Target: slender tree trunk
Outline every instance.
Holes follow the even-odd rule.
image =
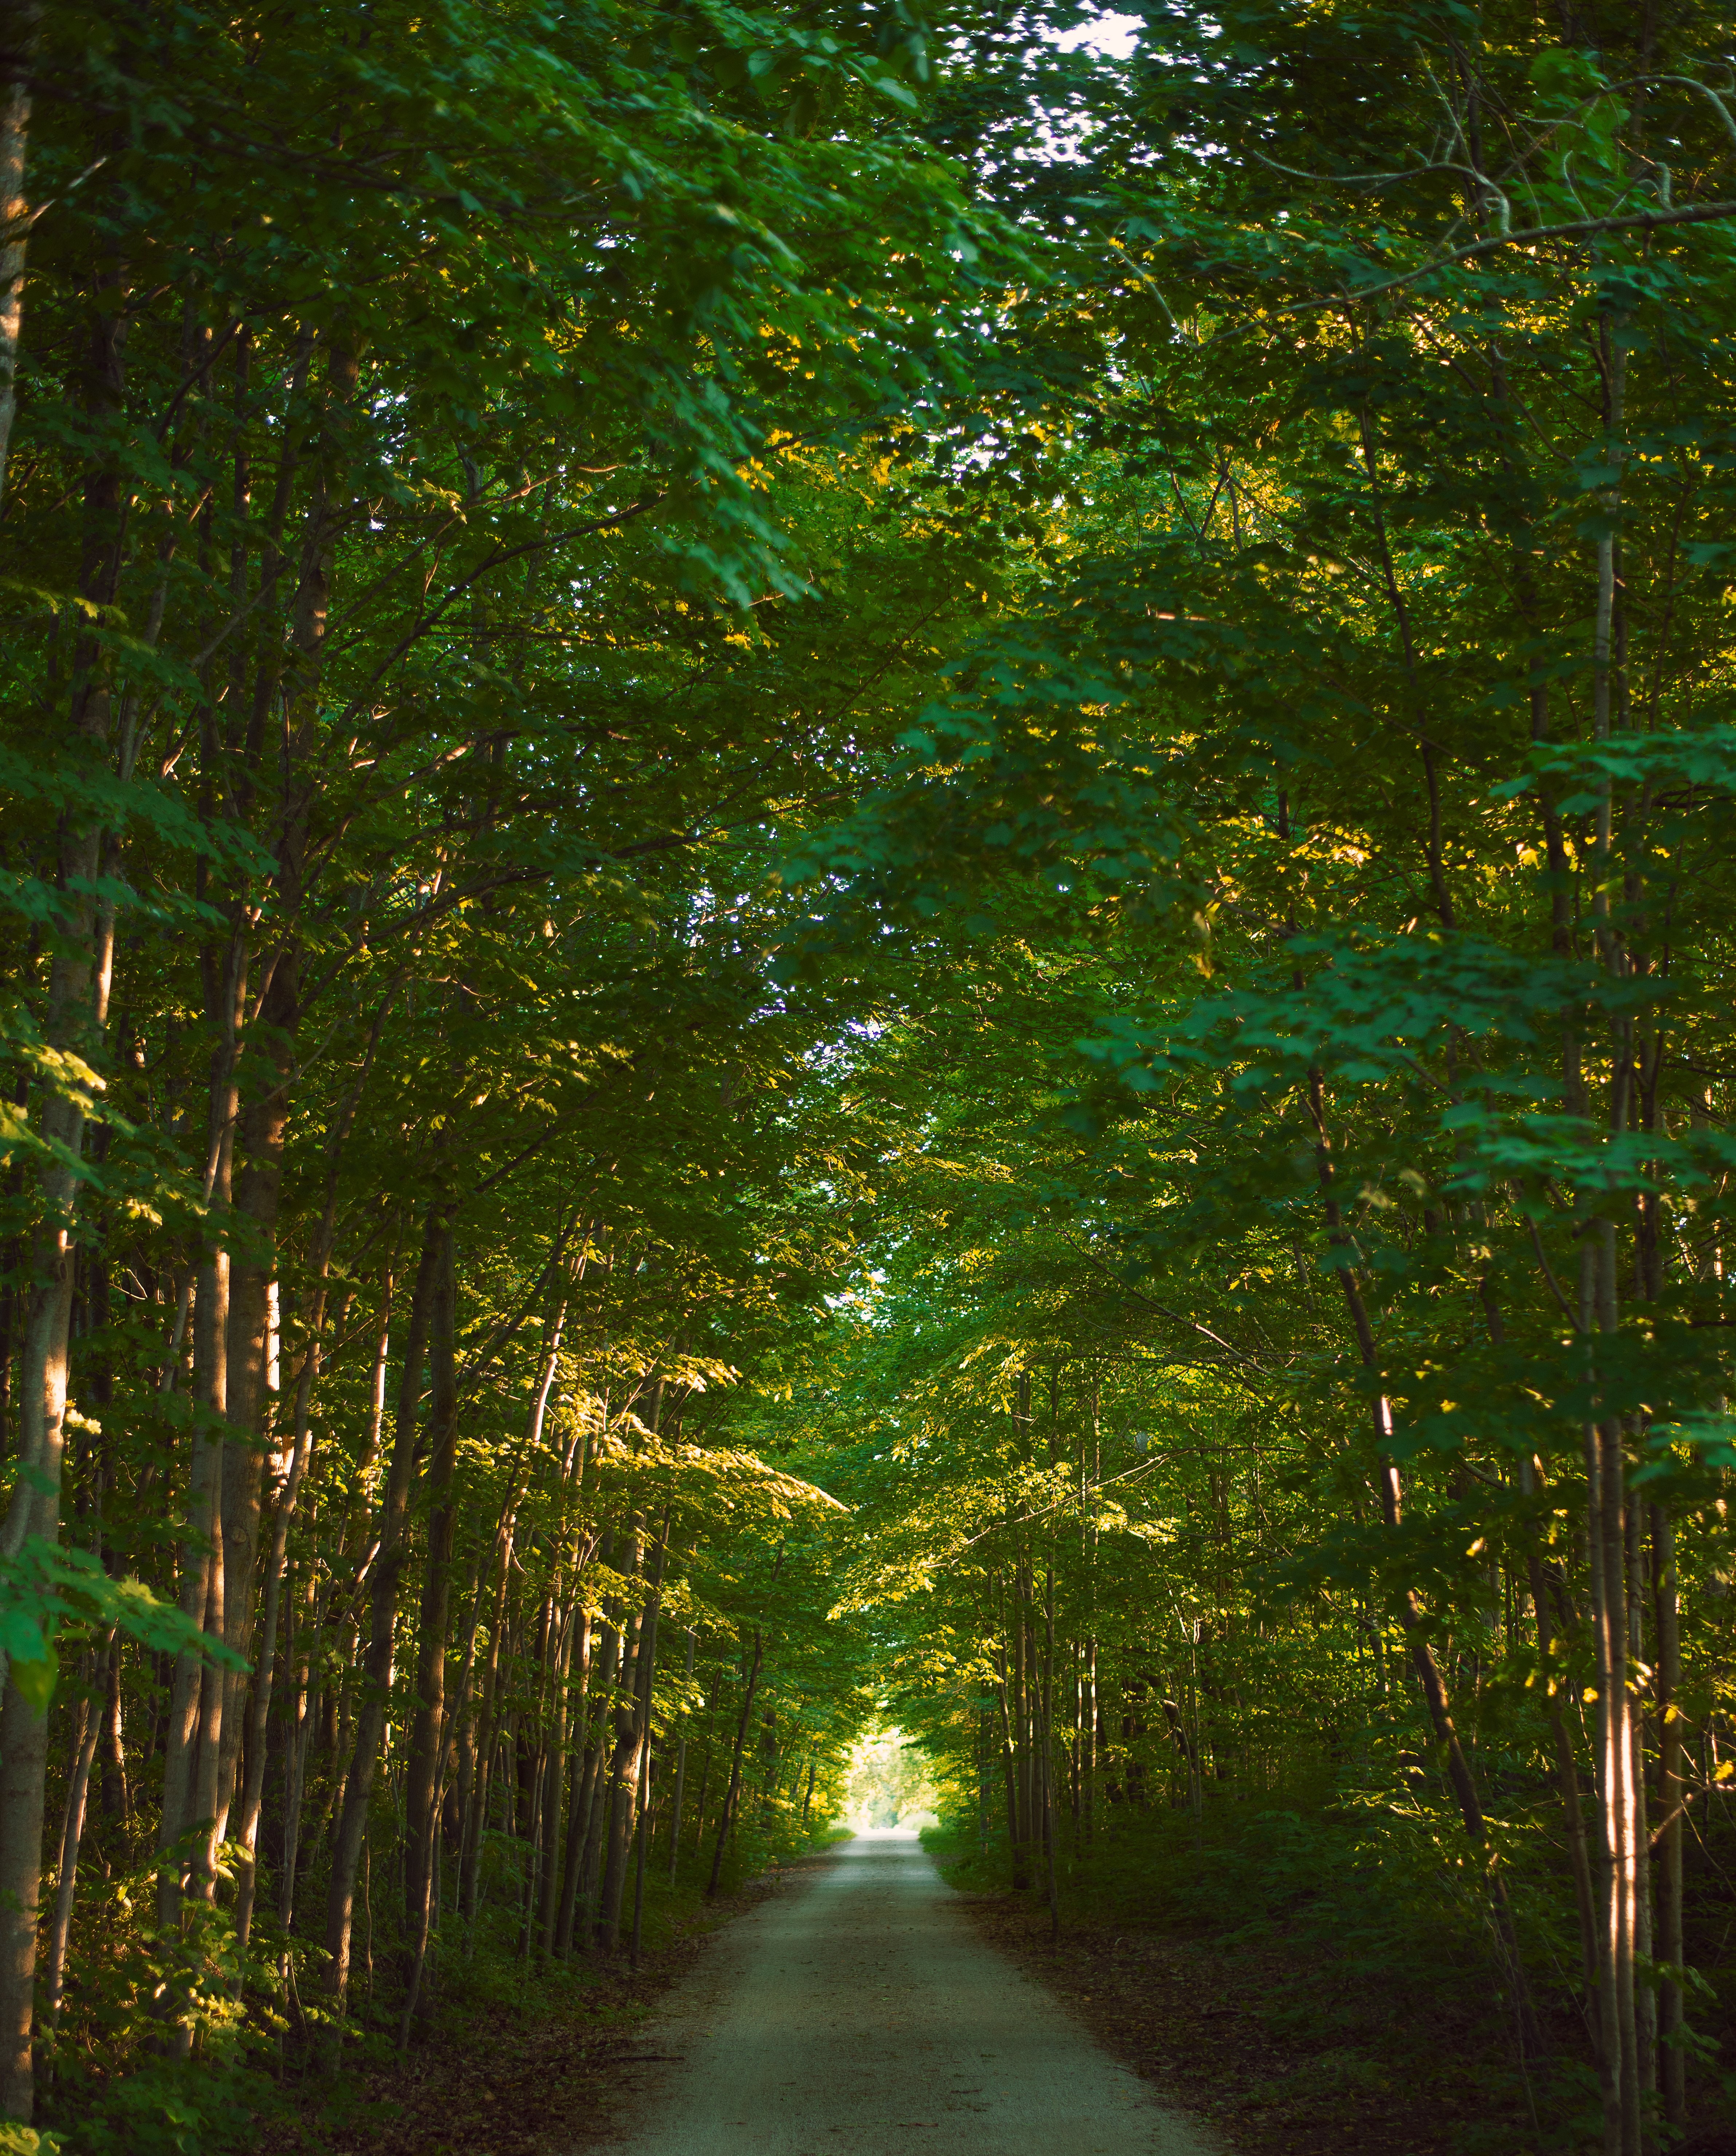
[[[100,1709],[89,1702],[80,1702],[80,1734],[74,1744],[64,1810],[55,1907],[49,1935],[45,1979],[45,1999],[52,2027],[58,2027],[61,2011],[65,1964],[74,1904],[79,1856],[86,1815],[89,1782],[103,1720]],[[111,1646],[114,1636],[111,1633],[104,1650]]]
[[[1602,2045],[1596,2019],[1599,1998],[1598,1929],[1595,1897],[1583,1816],[1578,1764],[1562,1701],[1552,1689],[1549,1704],[1558,1791],[1560,1794],[1581,1948],[1581,1964],[1595,2046]],[[1550,1682],[1549,1658],[1554,1632],[1540,1560],[1533,1552],[1528,1558],[1529,1583],[1544,1683]]]
[[[614,1695],[626,1648],[626,1635],[619,1625],[606,1619],[598,1676],[594,1735],[588,1727],[580,1810],[571,1823],[568,1845],[568,1866],[561,1923],[557,1933],[557,1952],[570,1952],[578,1928],[577,1911],[581,1902],[590,1908],[597,1883],[606,1820],[606,1776],[614,1711]],[[614,1537],[606,1532],[601,1538],[601,1553],[605,1564],[613,1558]],[[587,1921],[583,1935],[588,1943],[593,1928]]]
[[[666,1514],[651,1564],[650,1587],[639,1619],[632,1676],[630,1718],[619,1739],[613,1783],[613,1808],[608,1866],[603,1882],[597,1934],[598,1944],[607,1952],[617,1946],[629,1851],[639,1812],[645,1761],[650,1744],[661,1584],[666,1553],[668,1521]]]
[[[1000,1749],[1013,1881],[1015,1887],[1020,1883],[1017,1867],[1020,1838],[1017,1789],[1017,1770],[1010,1685],[1008,1674],[1011,1656],[1009,1642],[999,1651],[999,1679],[995,1690],[999,1717]]]
[[[1045,1573],[1045,1642],[1042,1686],[1041,1716],[1043,1735],[1043,1768],[1044,1830],[1046,1892],[1050,1918],[1051,1938],[1059,1938],[1060,1925],[1055,1841],[1055,1810],[1054,1798],[1053,1686],[1055,1638],[1053,1567]]]
[[[492,1757],[497,1734],[496,1706],[517,1507],[542,1438],[548,1401],[553,1384],[567,1306],[563,1301],[555,1315],[533,1398],[518,1469],[496,1532],[495,1606],[479,1727],[474,1739],[467,1739],[467,1758],[475,1760],[474,1768],[460,1767],[460,1845],[457,1908],[466,1928],[473,1922],[478,1906],[482,1844],[486,1830]],[[471,1788],[466,1774],[475,1775],[480,1787]],[[466,1645],[466,1670],[470,1666],[471,1648]],[[588,1642],[588,1617],[583,1620]]]
[[[1626,1502],[1629,1667],[1634,1674],[1627,1717],[1631,1755],[1628,1769],[1631,1793],[1635,1980],[1635,2051],[1636,2128],[1641,2143],[1650,2148],[1650,2111],[1656,2090],[1657,1992],[1652,1984],[1642,1980],[1639,1971],[1652,1962],[1654,1950],[1651,1895],[1651,1867],[1648,1859],[1647,1797],[1645,1764],[1645,1716],[1638,1693],[1646,1667],[1643,1624],[1651,1600],[1646,1564],[1646,1507],[1630,1496]]]
[[[978,1839],[979,1859],[986,1859],[989,1851],[992,1738],[989,1712],[980,1708],[976,1714],[975,1753]]]
[[[600,1705],[598,1751],[583,1868],[582,1891],[593,1912],[587,1941],[594,1945],[606,1887],[608,1867],[620,1821],[620,1778],[624,1770],[633,1702],[636,1695],[637,1661],[641,1612],[636,1611],[619,1625],[612,1690],[606,1690]],[[637,1574],[643,1559],[639,1518],[634,1514],[629,1522],[627,1570]]]
[[[694,1841],[696,1855],[700,1851],[703,1845],[706,1799],[714,1757],[716,1720],[723,1688],[723,1679],[721,1672],[714,1680],[708,1699],[700,1786],[695,1809]]]
[[[356,1881],[378,1766],[391,1679],[399,1578],[408,1553],[405,1538],[430,1312],[446,1226],[437,1201],[430,1203],[408,1326],[392,1454],[381,1508],[378,1555],[375,1562],[370,1610],[371,1625],[357,1730],[335,1840],[326,1906],[325,1941],[328,1958],[327,1984],[340,2014],[347,1999]]]
[[[550,1724],[548,1757],[545,1769],[539,1869],[539,1897],[536,1916],[538,1948],[545,1955],[552,1955],[557,1934],[562,1891],[561,1859],[564,1845],[563,1799],[568,1795],[569,1707],[568,1686],[580,1615],[575,1604],[566,1610],[561,1625]]]
[[[1084,1839],[1088,1847],[1094,1840],[1097,1829],[1098,1765],[1097,1729],[1098,1718],[1097,1674],[1098,1644],[1094,1637],[1085,1643],[1082,1709],[1082,1815]]]
[[[1602,2065],[1607,2156],[1641,2156],[1643,2099],[1634,1962],[1639,1928],[1638,1789],[1629,1635],[1627,1516],[1623,1430],[1613,1414],[1586,1433],[1588,1513],[1599,1691],[1597,1789],[1603,1871],[1601,2025],[1605,2036]],[[1605,314],[1598,325],[1605,395],[1605,459],[1616,477],[1599,495],[1603,522],[1595,541],[1596,597],[1593,639],[1593,734],[1600,745],[1611,737],[1617,699],[1618,540],[1625,422],[1625,356],[1617,321]],[[1600,955],[1612,978],[1626,975],[1626,953],[1610,916],[1613,841],[1613,781],[1606,767],[1600,775],[1595,829],[1592,916]],[[1581,1246],[1590,1269],[1582,1289],[1582,1329],[1609,1338],[1618,1330],[1616,1225],[1605,1218],[1590,1228]],[[1608,1128],[1617,1136],[1627,1130],[1632,1063],[1626,1021],[1614,1019]]]
[[[289,1713],[284,1756],[283,1855],[279,1899],[279,1921],[285,1934],[292,1928],[299,1887],[302,1849],[323,1835],[326,1812],[322,1806],[311,1835],[304,1835],[302,1821],[306,1799],[307,1763],[314,1722],[315,1691],[311,1681],[312,1655],[316,1644],[316,1584],[310,1573],[301,1589],[301,1606],[285,1660],[292,1676],[289,1688]],[[287,1978],[287,1948],[280,1967]]]
[[[669,1880],[671,1886],[675,1883],[680,1847],[688,1742],[686,1733],[686,1717],[684,1711],[678,1743],[673,1791],[670,1846]],[[695,1665],[696,1641],[693,1630],[687,1629],[683,1681],[691,1686]]]
[[[1600,2070],[1606,2156],[1641,2156],[1641,2097],[1634,1959],[1636,1946],[1639,1856],[1634,1775],[1636,1756],[1630,1675],[1626,1466],[1621,1423],[1614,1417],[1585,1429],[1588,1534],[1598,1711],[1595,1786],[1599,1831]],[[1584,1239],[1582,1262],[1582,1313],[1588,1340],[1612,1336],[1617,1325],[1615,1224],[1603,1221]]]
[[[763,1660],[763,1638],[762,1629],[756,1627],[752,1657],[744,1691],[742,1708],[735,1738],[730,1776],[720,1818],[706,1892],[711,1897],[718,1892],[725,1853],[740,1791],[743,1751]]]
[[[105,1819],[124,1827],[131,1815],[125,1749],[123,1712],[123,1639],[118,1630],[114,1634],[105,1666],[105,1699],[103,1717],[100,1799]]]
[[[1027,1630],[1021,1558],[1016,1559],[1013,1571],[1008,1681],[1005,1687],[1011,1876],[1014,1890],[1023,1891],[1030,1886],[1030,1748],[1029,1740],[1026,1661]]]
[[[252,1662],[263,1479],[266,1444],[278,1387],[276,1327],[277,1269],[275,1250],[296,1013],[295,954],[279,953],[261,1015],[276,1080],[264,1096],[250,1104],[242,1126],[249,1158],[237,1193],[237,1210],[252,1230],[232,1280],[226,1359],[227,1418],[234,1436],[224,1447],[221,1493],[225,1642],[245,1665]],[[223,1838],[247,1722],[243,1707],[249,1694],[249,1671],[243,1666],[217,1673],[222,1693],[220,1750],[217,1763],[215,1838]]]
[[[1633,1992],[1633,1907],[1628,1843],[1632,1744],[1629,1732],[1623,1468],[1619,1428],[1594,1426],[1586,1434],[1592,1569],[1592,1604],[1598,1704],[1595,1784],[1600,1835],[1600,2027],[1604,2037],[1601,2055],[1606,2156],[1636,2156],[1638,2085]],[[1627,2128],[1631,2113],[1636,2128],[1631,2147]]]
[[[593,1620],[589,1610],[581,1606],[574,1617],[573,1659],[577,1667],[576,1689],[571,1708],[569,1789],[560,1867],[560,1885],[549,1948],[557,1959],[568,1958],[572,1949],[595,1753],[589,1740]]]
[[[1678,1974],[1684,1955],[1682,1808],[1684,1799],[1680,1632],[1677,1583],[1672,1522],[1666,1506],[1651,1507],[1657,1672],[1659,1828],[1656,1831],[1656,1958],[1665,1972],[1658,1991],[1658,2034],[1664,2120],[1674,2128],[1685,2125],[1687,2112],[1683,1989]]]
[[[226,1634],[223,1493],[227,1419],[231,1265],[221,1219],[229,1204],[248,963],[245,943],[238,932],[231,935],[208,1012],[220,1036],[212,1055],[205,1194],[215,1216],[198,1267],[193,1308],[194,1367],[203,1426],[194,1427],[179,1603],[184,1617],[220,1639]],[[172,1697],[158,1846],[166,1861],[157,1874],[157,1920],[165,1931],[177,1921],[183,1894],[208,1901],[214,1890],[223,1715],[228,1689],[225,1671],[189,1648],[177,1657]]]
[[[18,1377],[19,1474],[0,1535],[0,1555],[15,1558],[31,1535],[58,1538],[74,1270],[74,1223],[87,1097],[76,1083],[44,1093],[37,1129],[51,1147],[39,1173],[39,1211]],[[0,2116],[28,2123],[35,2107],[32,2046],[48,1738],[47,1721],[7,1681],[0,1715]],[[90,892],[100,871],[103,830],[95,821],[71,823],[60,845],[60,889],[68,894],[51,965],[43,1036],[49,1048],[94,1066],[104,1034],[112,964],[112,915],[99,915]],[[87,479],[80,593],[97,608],[112,604],[118,578],[122,499],[117,473],[105,464]],[[74,650],[70,730],[84,753],[100,768],[108,750],[110,726],[110,659],[91,639],[81,639]],[[93,313],[87,403],[94,420],[107,422],[121,405],[124,326],[119,305],[100,304]],[[28,106],[7,105],[17,116],[16,170],[0,167],[0,186],[20,183]],[[5,33],[15,54],[34,36],[35,18],[13,15]],[[119,274],[105,274],[100,300],[119,300]],[[9,290],[15,296],[22,257]]]
[[[637,1789],[637,1823],[635,1836],[635,1878],[629,1954],[630,1966],[636,1970],[639,1966],[641,1955],[646,1856],[650,1833],[649,1817],[651,1778],[651,1748],[648,1734],[640,1748],[640,1763]]]
[[[3,501],[10,440],[16,410],[16,387],[22,324],[22,302],[30,218],[26,189],[28,150],[33,98],[32,77],[42,13],[38,0],[8,0],[0,9],[0,504]]]
[[[490,1630],[489,1655],[476,1743],[477,1781],[466,1810],[460,1861],[459,1912],[467,1928],[475,1919],[479,1902],[481,1856],[491,1791],[492,1759],[498,1739],[497,1710],[501,1653],[506,1626],[507,1592],[516,1523],[510,1515],[504,1522],[497,1543],[495,1606]]]
[[[452,1566],[456,1522],[452,1492],[457,1440],[455,1330],[456,1275],[455,1236],[449,1219],[442,1223],[431,1301],[429,1341],[430,1385],[428,1555],[420,1614],[414,1708],[405,1771],[406,1934],[410,1953],[412,1994],[419,1979],[430,1922],[434,1855],[439,1823],[439,1759],[441,1749]]]
[[[294,1431],[289,1471],[274,1512],[271,1548],[267,1565],[258,1661],[248,1708],[246,1761],[238,1838],[241,1847],[235,1915],[237,1940],[244,1949],[249,1938],[257,1890],[257,1845],[269,1749],[269,1717],[274,1687],[282,1591],[286,1572],[288,1535],[308,1466],[311,1441],[311,1395],[317,1369],[321,1297],[316,1297],[311,1317],[312,1331],[304,1353],[294,1407]]]

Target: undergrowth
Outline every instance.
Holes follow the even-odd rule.
[[[1297,2069],[1329,2105],[1334,2088],[1377,2077],[1410,2076],[1419,2093],[1470,2076],[1487,2097],[1487,2124],[1460,2128],[1456,2144],[1468,2156],[1513,2148],[1513,2120],[1526,2121],[1525,2145],[1542,2150],[1583,2148],[1597,2139],[1597,2094],[1576,1999],[1563,1977],[1562,1943],[1548,1927],[1543,1881],[1532,1876],[1545,1853],[1523,1846],[1503,1860],[1503,1876],[1519,1919],[1525,1978],[1543,2039],[1542,2052],[1522,2053],[1513,1970],[1497,1933],[1486,1876],[1477,1855],[1420,1804],[1358,1787],[1323,1767],[1256,1797],[1206,1789],[1202,1809],[1112,1805],[1090,1840],[1061,1818],[1055,1876],[1062,1926],[1168,1935],[1220,1958],[1244,2010],[1305,2058]],[[1012,1883],[1006,1833],[955,1814],[923,1838],[955,1887],[1005,1892]],[[1048,1878],[1040,1856],[1025,1892],[1035,1905],[1047,1898]]]
[[[322,2001],[317,1951],[264,1925],[244,1966],[222,1911],[211,1912],[198,1951],[166,1952],[146,1938],[122,1959],[86,1952],[72,1961],[66,2020],[52,2051],[54,2071],[39,2110],[40,2130],[0,2127],[0,2156],[216,2156],[361,2149],[398,2120],[405,1966],[400,1911],[378,1882],[366,1922],[358,1923],[350,2014],[339,2024]],[[624,1986],[633,1902],[629,1884],[621,1951],[557,1960],[524,1951],[521,1848],[500,1835],[489,1852],[486,1897],[469,1928],[448,1907],[434,1943],[410,2039],[411,2053],[484,2059],[505,2030],[558,2022],[594,2034],[644,2010]],[[748,1880],[839,1838],[744,1821],[725,1861],[717,1902],[706,1896],[711,1851],[686,1851],[672,1882],[665,1854],[646,1866],[641,1950],[648,1974],[678,1940],[711,1928]],[[190,2056],[169,2051],[156,2003],[167,1984],[185,1999],[187,1972],[196,1965],[203,1981]]]

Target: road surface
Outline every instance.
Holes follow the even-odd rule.
[[[860,1835],[801,1884],[786,1887],[716,1939],[645,2030],[643,2086],[616,2129],[624,2156],[1222,2156],[1204,2130],[1158,2102],[1136,2076],[1109,2057],[1041,1987],[979,1937],[912,1835],[886,1830]]]

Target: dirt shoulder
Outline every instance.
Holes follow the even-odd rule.
[[[632,2097],[638,2070],[655,2059],[643,2034],[644,2024],[666,1990],[690,1969],[722,1928],[832,1857],[824,1853],[799,1860],[670,1925],[670,1936],[633,1971],[626,1961],[582,1966],[578,1981],[565,1981],[542,2005],[518,1995],[455,2005],[442,2013],[436,2033],[416,2044],[403,2068],[393,2058],[375,2066],[352,2060],[341,2083],[326,2089],[307,2084],[290,2094],[301,2132],[295,2138],[266,2138],[261,2148],[316,2148],[325,2156],[569,2156],[607,2138],[618,2109]]]
[[[1299,1973],[1280,1957],[1245,1953],[1232,1959],[1194,1943],[1158,1934],[1070,1923],[1053,1941],[1045,1906],[1011,1892],[962,1892],[959,1899],[984,1933],[1065,1999],[1109,2052],[1147,2079],[1165,2099],[1204,2123],[1227,2150],[1259,2156],[1455,2156],[1471,2137],[1484,2156],[1518,2156],[1541,2145],[1525,2122],[1491,2117],[1488,2097],[1461,2059],[1382,2056],[1379,2051],[1286,2036],[1281,2029]]]

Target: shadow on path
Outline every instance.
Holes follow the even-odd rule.
[[[950,2156],[1217,2156],[1200,2128],[1156,2101],[1138,2076],[1112,2060],[1044,1989],[978,1935],[910,1830],[878,1830],[841,1846],[835,1861],[728,1929],[673,1991],[643,2037],[653,2054],[639,2098],[617,2122],[614,2147],[632,2156],[902,2156],[925,2147]]]

